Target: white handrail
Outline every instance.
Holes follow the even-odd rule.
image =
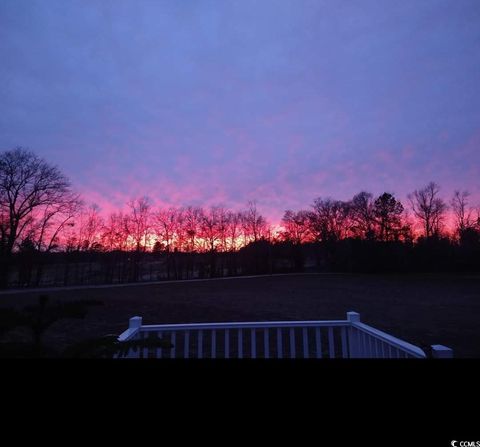
[[[187,335],[192,331],[212,331],[212,340],[215,340],[215,330],[235,330],[239,331],[239,339],[242,340],[241,329],[278,329],[290,329],[290,351],[295,353],[295,340],[294,328],[316,328],[315,335],[315,343],[317,347],[317,357],[323,356],[319,350],[320,336],[319,328],[328,328],[328,340],[330,357],[335,354],[332,328],[337,327],[342,328],[341,345],[343,357],[353,357],[364,356],[365,343],[366,337],[378,340],[397,350],[407,355],[418,358],[426,358],[425,352],[416,346],[363,323],[361,323],[359,314],[355,312],[347,312],[347,320],[334,320],[283,321],[241,322],[203,323],[177,324],[142,325],[142,317],[134,317],[130,319],[129,328],[119,336],[118,341],[124,341],[131,340],[139,334],[149,332],[178,332],[185,331]],[[303,331],[303,347],[304,357],[308,355],[308,340],[305,336],[305,331]],[[453,356],[451,349],[441,346],[443,350],[439,357]],[[380,355],[376,352],[375,357],[385,358],[390,356],[384,355],[383,346]],[[277,348],[279,357],[283,356],[281,343]],[[362,333],[363,346],[360,341],[359,333]],[[239,348],[239,352],[243,353],[243,348]],[[267,347],[264,352],[269,352]],[[370,348],[366,348],[368,353]],[[279,335],[277,331],[277,340]],[[349,347],[347,351],[347,342]]]
[[[118,341],[122,342],[125,341],[132,339],[133,337],[139,333],[141,328],[137,328],[133,329],[130,328],[125,331],[118,337]]]
[[[162,330],[179,331],[183,330],[228,329],[254,329],[277,328],[314,327],[333,327],[350,326],[349,322],[345,320],[333,320],[329,321],[277,321],[255,322],[239,322],[217,323],[204,323],[182,324],[148,325],[141,326],[142,332],[148,332]]]
[[[363,323],[359,322],[360,323],[352,323],[352,327],[360,330],[397,348],[401,350],[406,353],[419,358],[426,358],[426,355],[424,351],[418,347],[414,345],[402,340],[388,334]]]

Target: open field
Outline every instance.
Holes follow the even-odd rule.
[[[143,284],[130,286],[48,291],[51,299],[94,299],[103,301],[104,305],[91,307],[86,320],[65,320],[55,323],[47,334],[46,340],[49,345],[59,349],[85,338],[113,333],[118,334],[127,328],[129,318],[136,315],[143,316],[144,324],[237,321],[329,319],[344,319],[347,311],[354,310],[360,313],[363,322],[417,345],[443,344],[453,348],[455,357],[480,357],[480,276],[429,275],[415,276],[339,275],[316,275],[311,274],[185,282],[149,285]],[[23,306],[34,301],[40,292],[29,292],[18,294],[4,293],[0,295],[0,306]]]

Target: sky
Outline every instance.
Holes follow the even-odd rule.
[[[273,224],[278,222],[286,209],[308,208],[315,197],[332,197],[345,200],[364,189],[378,195],[387,190],[405,201],[407,194],[433,180],[440,184],[443,196],[448,200],[455,189],[469,189],[472,202],[480,203],[480,0],[333,1],[285,0],[60,1],[0,0],[0,151],[22,145],[60,167],[88,202],[98,204],[104,212],[124,208],[129,199],[147,194],[158,205],[221,205],[241,209],[252,199]]]

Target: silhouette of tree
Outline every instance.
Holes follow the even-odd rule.
[[[370,193],[363,191],[354,196],[350,203],[350,218],[352,222],[351,231],[353,235],[362,239],[373,239],[375,236],[375,223],[376,223],[374,210],[373,195]]]
[[[45,347],[43,343],[44,334],[56,322],[63,319],[81,319],[85,318],[89,306],[103,305],[103,302],[96,300],[80,300],[52,303],[47,295],[39,295],[37,304],[26,306],[21,310],[5,308],[0,309],[0,335],[4,335],[12,329],[19,327],[25,327],[30,331],[32,339],[32,344],[20,344],[9,342],[1,344],[0,355],[5,356],[11,354],[26,353],[31,356],[40,357],[46,354]]]
[[[297,212],[291,210],[287,210],[282,219],[282,224],[284,229],[283,233],[283,237],[286,241],[290,241],[297,245],[299,245],[310,240],[311,236],[309,212],[305,210],[301,210]]]
[[[414,214],[421,223],[423,227],[424,236],[428,238],[432,236],[438,236],[442,228],[444,218],[447,206],[443,200],[438,196],[440,188],[436,183],[430,182],[429,184],[420,190],[416,190],[408,196]]]
[[[0,343],[0,357],[37,357],[53,356],[58,357],[59,353],[47,348],[44,343],[44,337],[49,328],[57,322],[66,319],[85,319],[89,307],[103,305],[103,301],[93,300],[80,300],[52,303],[47,295],[39,295],[37,304],[32,306],[26,306],[22,309],[0,308],[0,336],[4,337],[13,329],[24,327],[30,332],[31,342],[14,341],[14,338]],[[118,335],[107,335],[102,337],[96,337],[81,341],[69,346],[61,353],[61,357],[74,358],[118,358],[125,357],[131,350],[146,349],[170,349],[174,346],[168,339],[153,337],[123,342],[118,342]]]
[[[216,246],[219,241],[220,237],[219,226],[219,208],[214,206],[206,212],[202,213],[200,225],[200,237],[206,245],[206,249],[211,252],[216,251]]]
[[[112,251],[118,250],[123,251],[127,249],[128,245],[128,233],[127,217],[122,212],[114,213],[116,212],[110,214],[110,215],[102,230],[101,239],[101,243],[107,250]]]
[[[172,250],[175,239],[178,223],[178,212],[175,208],[171,207],[168,209],[161,209],[155,213],[154,218],[154,224],[156,231],[156,235],[159,241],[165,244],[165,249],[168,254]]]
[[[219,244],[218,243],[219,251],[224,252],[228,251],[228,245],[227,241],[228,237],[228,231],[230,215],[231,214],[229,210],[222,206],[217,206],[217,221],[218,219],[217,225]]]
[[[471,194],[467,191],[461,191],[456,190],[451,200],[451,206],[455,220],[455,230],[458,237],[462,234],[461,233],[470,228],[474,227],[475,221],[473,214],[474,210],[469,206],[468,202],[468,198]]]
[[[348,226],[349,208],[348,203],[339,200],[317,198],[312,205],[313,210],[310,214],[310,222],[311,230],[316,240],[321,241],[336,241],[341,239],[348,233]]]
[[[378,236],[381,241],[388,241],[398,239],[402,226],[401,216],[404,210],[403,206],[400,201],[397,201],[393,195],[385,192],[374,201],[373,214],[375,216],[376,222],[379,228]]]
[[[250,240],[248,241],[256,242],[266,235],[267,227],[267,223],[265,219],[259,212],[257,208],[256,201],[251,201],[248,203],[248,207],[243,213],[243,219],[242,223],[245,234],[245,241]]]
[[[239,243],[238,239],[240,238],[242,222],[243,220],[243,216],[241,212],[237,212],[229,211],[227,215],[227,230],[226,228],[228,249],[233,252],[237,250]]]
[[[7,242],[2,248],[6,254],[11,253],[26,227],[35,221],[43,234],[51,222],[54,216],[67,214],[69,220],[72,206],[77,205],[80,198],[72,192],[69,180],[54,166],[50,165],[30,151],[21,148],[17,148],[13,150],[4,152],[0,157],[0,207],[2,211],[2,232]]]
[[[95,204],[91,204],[80,216],[79,223],[78,250],[87,251],[93,249],[98,249],[100,246],[100,239],[102,231],[104,228],[104,221],[100,213],[99,207]]]
[[[200,225],[203,219],[204,212],[202,208],[198,207],[189,206],[184,209],[182,214],[183,219],[183,223],[182,228],[185,235],[185,248],[187,252],[192,252],[196,251],[197,247],[197,239],[200,229]]]
[[[149,337],[136,340],[118,341],[118,335],[112,334],[103,336],[91,338],[71,345],[62,353],[62,357],[67,358],[101,358],[106,359],[127,357],[133,351],[148,349],[157,349],[170,350],[175,346],[168,339],[157,337]]]
[[[29,150],[18,147],[0,154],[0,226],[1,230],[0,257],[3,265],[1,269],[0,279],[1,285],[5,286],[8,276],[9,260],[16,245],[27,230],[30,241],[36,238],[37,246],[51,250],[57,244],[59,233],[73,217],[81,202],[79,196],[73,193],[70,182],[59,170],[56,166],[52,166]]]
[[[130,214],[126,220],[125,220],[127,228],[126,229],[128,234],[132,239],[136,252],[145,251],[150,242],[151,216],[151,200],[147,197],[142,197],[135,200],[131,200],[127,203],[130,209]]]

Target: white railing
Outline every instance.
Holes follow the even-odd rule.
[[[426,358],[425,352],[420,348],[360,322],[360,315],[355,312],[347,312],[347,320],[312,321],[248,322],[142,325],[142,317],[134,317],[130,319],[129,328],[119,336],[118,341],[140,340],[155,337],[171,343],[171,348],[155,348],[147,347],[130,349],[127,358],[288,358]],[[452,357],[452,350],[442,345],[432,345],[432,356],[442,358]]]

